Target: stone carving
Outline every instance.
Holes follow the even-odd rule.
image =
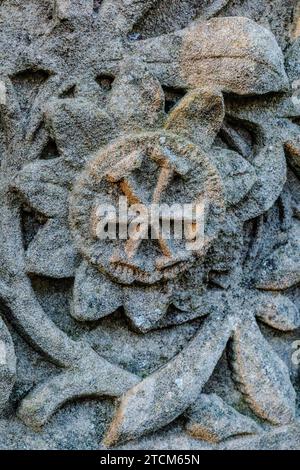
[[[241,415],[234,409],[226,404],[216,394],[208,395],[202,394],[195,406],[190,408],[188,415],[187,429],[190,434],[197,438],[218,442],[235,435],[244,434],[250,434],[257,433],[259,430],[256,424],[248,418]]]
[[[79,249],[88,260],[121,284],[130,285],[135,282],[150,284],[178,277],[191,263],[194,252],[185,248],[185,240],[179,240],[176,246],[171,246],[171,242],[163,238],[152,221],[140,220],[144,231],[152,230],[157,239],[158,248],[153,253],[148,249],[144,253],[141,246],[145,234],[141,230],[136,240],[131,238],[126,240],[122,246],[115,246],[120,244],[120,240],[116,242],[105,240],[100,243],[98,239],[91,236],[90,219],[98,219],[94,213],[95,201],[117,206],[120,196],[126,196],[129,204],[138,204],[143,205],[168,203],[169,205],[190,202],[195,204],[205,198],[207,206],[206,216],[207,236],[198,254],[200,256],[210,243],[222,214],[223,204],[221,196],[222,190],[217,171],[211,164],[209,159],[188,141],[183,141],[169,133],[147,134],[137,135],[119,143],[115,143],[90,162],[89,167],[77,183],[71,197],[70,217],[75,239],[78,243]]]
[[[195,10],[199,20],[185,22],[173,30],[163,19],[156,28],[166,33],[142,36],[138,31],[139,21],[151,23],[154,12],[165,18],[164,9],[157,1],[132,0],[100,1],[58,0],[50,4],[46,25],[16,47],[19,24],[5,32],[11,36],[11,50],[4,49],[0,75],[0,208],[0,296],[4,306],[1,315],[40,353],[63,370],[36,384],[18,403],[17,417],[33,429],[43,427],[66,402],[83,397],[116,397],[116,412],[107,426],[103,444],[111,447],[156,431],[182,417],[187,434],[197,439],[218,442],[236,435],[260,433],[267,424],[288,425],[296,420],[296,394],[288,366],[277,354],[259,325],[264,324],[282,333],[299,329],[300,319],[296,291],[300,281],[299,246],[299,170],[300,152],[299,131],[300,101],[290,88],[297,89],[299,52],[295,42],[286,59],[271,32],[248,18],[239,16],[211,18],[225,8],[229,1],[203,2],[202,11]],[[78,325],[95,325],[122,308],[134,333],[146,335],[197,320],[197,327],[190,341],[163,365],[143,376],[95,350],[87,340],[77,339],[49,317],[36,293],[32,280],[37,277],[64,280],[74,278],[70,314]],[[186,240],[169,240],[156,233],[156,240],[144,240],[145,232],[158,230],[148,222],[136,240],[102,240],[95,236],[98,203],[108,203],[116,208],[120,196],[126,196],[129,204],[188,203],[196,204],[205,199],[204,241],[200,248],[187,250]],[[10,332],[0,319],[0,409],[8,402],[16,375],[15,354]],[[224,353],[243,406],[241,410],[205,389]],[[195,11],[191,1],[183,0],[183,11]],[[9,7],[0,5],[0,16],[5,14]],[[175,11],[180,1],[170,2]]]
[[[16,368],[16,361],[14,347],[12,342],[11,337],[5,325],[1,319],[0,330],[0,375],[1,379],[0,382],[1,386],[0,391],[1,391],[0,396],[0,407],[2,411],[6,403],[9,398],[15,380]]]

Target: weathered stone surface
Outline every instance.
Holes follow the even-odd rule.
[[[276,329],[283,331],[292,331],[300,327],[300,314],[299,310],[295,304],[289,298],[279,294],[277,295],[268,295],[270,294],[262,296],[258,305],[257,304],[256,316],[259,320]]]
[[[300,331],[299,300],[300,268],[300,144],[299,140],[300,98],[298,10],[295,0],[168,0],[9,0],[0,3],[0,449],[102,449],[112,445],[119,449],[300,449],[298,344]],[[194,212],[181,220],[176,209],[172,213],[170,234],[160,231],[167,217],[160,207],[156,222],[147,216],[152,203],[168,205],[192,203]],[[99,226],[104,221],[117,225],[116,237],[99,237]],[[119,198],[125,195],[129,219],[121,226]],[[121,236],[122,229],[128,229],[138,212],[134,236]],[[181,237],[174,236],[177,220],[187,228]],[[109,212],[99,212],[99,205],[110,203]],[[200,206],[201,217],[194,215]]]
[[[288,81],[283,66],[283,56],[272,35],[264,29],[245,18],[221,18],[212,20],[206,23],[199,22],[179,32],[171,35],[139,42],[134,46],[134,51],[142,52],[144,60],[150,63],[152,68],[162,81],[172,86],[181,87],[198,87],[203,83],[216,87],[226,92],[232,92],[240,94],[266,93],[271,89],[275,91],[285,90],[288,86]]]
[[[105,438],[104,443],[109,446],[117,444],[125,440],[133,439],[152,430],[158,429],[170,423],[188,408],[191,403],[195,401],[201,390],[217,363],[222,353],[234,327],[234,322],[230,316],[224,321],[223,315],[217,315],[206,323],[204,328],[200,330],[187,347],[164,367],[160,369],[133,388],[122,398],[118,411]]]
[[[237,153],[230,151],[221,151],[215,150],[214,155],[214,161],[222,178],[224,188],[225,198],[228,205],[236,205],[245,197],[257,180],[255,170],[251,164],[250,164]]]
[[[150,449],[163,451],[174,450],[184,450],[189,451],[196,450],[256,450],[260,449],[265,450],[299,450],[299,424],[297,425],[285,426],[278,429],[272,429],[253,436],[242,436],[226,440],[218,444],[214,443],[209,443],[205,441],[200,441],[190,437],[183,431],[181,427],[176,427],[176,432],[168,430],[146,437],[138,442],[139,448],[146,450]],[[121,450],[131,450],[135,449],[138,441],[134,441],[121,446]]]
[[[240,414],[233,408],[229,406],[215,394],[207,395],[201,394],[196,402],[186,413],[187,418],[186,428],[189,434],[196,439],[205,440],[212,442],[219,442],[231,437],[241,434],[255,434],[259,432],[259,428],[254,421]]]
[[[251,321],[245,322],[236,330],[232,340],[231,353],[231,363],[234,377],[239,387],[251,409],[260,417],[269,421],[274,424],[287,424],[291,422],[295,415],[295,392],[290,381],[288,368],[270,347],[266,340],[262,336],[257,325]],[[250,356],[253,360],[250,362]]]
[[[83,261],[76,271],[74,287],[74,302],[72,312],[72,316],[79,321],[90,321],[97,320],[116,311],[122,304],[122,300],[121,291],[117,285],[112,282],[106,277],[100,274],[99,271],[94,268]]]
[[[64,20],[79,16],[80,17],[84,15],[91,15],[93,11],[93,0],[55,0],[55,12],[57,20]]]
[[[61,406],[70,400],[76,398],[92,396],[102,398],[106,396],[111,397],[119,396],[139,381],[138,377],[98,357],[94,352],[86,350],[83,344],[82,346],[83,351],[87,354],[84,359],[74,370],[70,370],[61,373],[41,384],[28,394],[26,398],[22,401],[17,413],[20,419],[28,425],[34,428],[39,428],[45,424],[57,410]]]
[[[76,184],[71,197],[70,212],[70,223],[76,244],[81,253],[94,265],[103,270],[118,283],[128,285],[134,283],[151,284],[176,278],[193,264],[196,256],[203,256],[217,234],[223,218],[224,203],[219,175],[208,156],[197,147],[172,133],[163,132],[138,134],[115,142],[106,148],[90,162]],[[203,245],[199,250],[188,250],[185,246],[186,240],[176,240],[173,246],[168,240],[157,235],[158,250],[143,249],[143,239],[148,230],[157,230],[145,216],[145,221],[137,239],[120,240],[108,239],[101,240],[91,233],[90,225],[97,225],[97,216],[95,212],[95,204],[106,204],[117,208],[121,197],[126,197],[130,204],[143,204],[146,208],[153,204],[167,204],[171,207],[175,204],[184,204],[186,200],[195,205],[203,198],[206,202],[206,226]],[[150,241],[151,246],[155,243]]]
[[[167,286],[163,286],[159,289],[147,288],[141,288],[137,287],[124,289],[124,312],[131,321],[134,327],[143,332],[146,332],[154,328],[166,314],[172,298],[172,294],[171,289]]]
[[[299,221],[294,225],[294,230],[290,232],[290,239],[287,245],[279,248],[263,263],[257,277],[257,288],[264,290],[268,290],[281,291],[297,285],[300,283],[300,268],[299,245],[300,240],[299,237]]]
[[[194,142],[201,147],[210,148],[222,126],[225,114],[224,102],[222,94],[212,89],[198,89],[189,94],[179,102],[179,104],[171,111],[166,123],[166,128],[172,131],[172,129],[188,137]]]
[[[10,395],[15,381],[16,369],[16,360],[14,348],[12,340],[9,332],[3,321],[1,319],[0,324],[0,410],[2,411],[5,406],[8,399]]]
[[[297,38],[290,47],[287,53],[286,64],[287,62],[287,71],[290,79],[294,88],[299,88],[300,82],[299,84],[300,74],[300,67],[299,62],[300,64],[299,56],[300,54],[299,49],[300,39],[298,38]]]
[[[74,276],[76,263],[76,251],[73,246],[68,230],[66,229],[65,224],[55,220],[50,220],[39,232],[31,244],[29,244],[26,255],[26,268],[28,273],[34,273],[45,276],[57,278],[66,278]],[[50,239],[52,243],[49,244]]]

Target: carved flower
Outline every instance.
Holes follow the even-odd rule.
[[[102,241],[93,238],[89,225],[96,202],[116,202],[120,195],[126,195],[131,203],[164,202],[175,203],[180,196],[183,203],[195,200],[203,191],[210,204],[210,211],[207,215],[207,233],[204,247],[198,255],[203,257],[220,229],[224,207],[221,184],[216,166],[213,162],[214,154],[208,153],[212,142],[222,123],[224,112],[222,94],[204,90],[198,90],[188,94],[164,121],[165,130],[132,134],[132,137],[118,139],[95,155],[81,172],[85,162],[80,160],[81,155],[87,160],[83,137],[77,148],[78,161],[68,157],[68,146],[72,141],[66,130],[83,127],[85,134],[90,140],[89,128],[95,127],[98,136],[106,136],[108,123],[113,119],[92,108],[91,104],[80,99],[66,99],[49,103],[45,112],[45,123],[62,154],[59,158],[27,164],[14,181],[14,187],[30,207],[48,220],[30,243],[26,252],[27,272],[62,278],[75,275],[73,316],[79,320],[95,320],[110,314],[122,305],[134,326],[142,331],[146,331],[156,326],[165,315],[169,306],[175,298],[174,294],[179,288],[175,279],[195,263],[195,254],[184,250],[184,246],[169,246],[166,240],[158,239],[156,247],[152,249],[151,242],[144,249],[140,238],[133,247],[130,240],[126,242]],[[147,106],[143,101],[144,86],[149,88],[152,80],[152,93],[148,94],[150,103],[159,96],[159,108],[156,113],[163,116],[164,99],[161,87],[152,77],[141,81],[137,91],[135,75],[132,87],[127,84],[127,100],[133,87],[131,101],[140,101],[140,107]],[[186,122],[186,128],[192,125],[195,109],[207,119],[200,121],[200,128],[195,127],[194,131],[200,134],[203,151],[184,137],[175,136],[176,122]],[[238,154],[220,149],[218,157],[222,155],[230,162],[235,158],[237,166],[250,175],[249,181],[240,182],[238,200],[248,192],[255,180],[254,171]],[[112,102],[115,94],[119,94],[124,76],[119,85],[117,79],[111,93]],[[197,274],[200,293],[203,273],[194,270],[190,276]],[[134,70],[137,75],[139,71],[146,73],[144,66]],[[115,200],[109,198],[112,190],[115,194]],[[168,155],[171,151],[174,156],[171,162]],[[83,257],[80,262],[76,248]],[[181,186],[178,180],[184,181],[185,186]]]
[[[39,67],[50,74],[35,98],[33,107],[24,119],[14,84],[23,77],[21,67],[38,60],[28,53],[12,78],[4,77],[5,99],[1,109],[15,135],[12,144],[26,136],[22,162],[27,162],[14,177],[8,192],[8,199],[12,192],[33,211],[43,225],[26,247],[25,258],[26,272],[57,278],[75,277],[72,314],[78,321],[97,320],[112,313],[121,305],[135,328],[142,332],[208,315],[190,344],[166,365],[143,380],[106,362],[89,349],[88,364],[72,341],[67,360],[62,359],[66,337],[47,322],[46,333],[39,336],[32,317],[29,330],[39,348],[51,330],[49,345],[61,348],[57,363],[78,368],[61,374],[31,392],[22,403],[19,414],[29,424],[42,425],[65,400],[80,396],[119,396],[127,389],[105,441],[110,445],[161,428],[187,411],[187,430],[197,437],[214,434],[216,440],[238,432],[257,432],[257,424],[225,406],[217,397],[200,395],[229,341],[234,377],[257,417],[282,425],[293,419],[295,396],[287,368],[272,350],[260,331],[256,318],[280,330],[294,329],[299,323],[298,310],[286,298],[260,293],[264,289],[280,288],[283,281],[287,287],[299,282],[298,252],[294,260],[293,246],[264,263],[257,285],[251,284],[251,269],[242,262],[245,245],[244,223],[267,213],[281,196],[286,180],[286,152],[296,168],[299,156],[298,139],[291,117],[299,114],[288,94],[288,82],[280,49],[271,33],[245,18],[221,18],[194,23],[182,30],[150,39],[138,40],[130,33],[135,21],[149,2],[129,0],[130,8],[124,8],[123,2],[105,2],[101,18],[95,25],[87,14],[70,16],[58,7],[57,19],[69,19],[68,27],[81,20],[95,40],[93,50],[86,50],[84,39],[70,28],[68,76],[65,71],[65,45],[58,41],[54,24],[45,43],[38,39],[34,46],[40,45]],[[209,202],[206,223],[204,248],[197,252],[185,253],[180,244],[171,246],[162,238],[155,246],[142,247],[141,239],[135,244],[94,240],[88,225],[97,202],[108,201],[113,204],[122,193],[132,202],[195,202],[202,193]],[[24,303],[35,311],[38,319],[43,318],[28,288],[18,304],[11,291],[7,295],[20,323],[24,324]],[[215,421],[211,417],[221,411],[229,422],[237,420],[231,428],[213,429]],[[97,380],[91,380],[90,371],[97,363]],[[106,26],[116,17],[114,32]],[[15,271],[8,269],[10,279],[16,279]]]
[[[257,42],[257,33],[262,43],[278,48],[270,33],[245,19],[216,19],[206,24],[197,23],[177,33],[143,41],[128,42],[126,55],[121,59],[118,74],[112,84],[109,76],[100,78],[100,90],[82,77],[76,84],[76,97],[52,99],[44,107],[43,125],[58,149],[59,157],[27,164],[16,178],[13,186],[22,196],[28,205],[47,221],[30,243],[26,252],[27,272],[61,278],[75,276],[73,316],[79,320],[96,320],[113,312],[123,304],[126,313],[135,327],[144,332],[161,325],[171,303],[189,315],[177,314],[179,322],[198,315],[197,305],[189,305],[189,297],[197,304],[196,292],[189,296],[189,290],[196,288],[200,297],[204,288],[202,279],[207,271],[219,269],[215,266],[190,270],[185,277],[185,282],[177,283],[172,273],[164,275],[166,282],[157,286],[155,282],[160,280],[161,274],[135,277],[129,277],[125,259],[122,269],[126,271],[126,276],[114,276],[111,269],[96,261],[96,253],[101,251],[100,246],[96,247],[93,256],[87,240],[77,236],[75,247],[69,228],[69,202],[71,193],[71,217],[76,196],[79,204],[84,201],[85,196],[72,189],[82,170],[91,160],[91,168],[97,157],[92,156],[95,151],[121,135],[162,129],[175,135],[179,135],[198,146],[199,173],[204,164],[213,184],[207,175],[205,193],[212,203],[222,211],[221,186],[217,183],[218,173],[221,177],[227,209],[226,224],[221,228],[221,216],[208,224],[209,240],[206,251],[221,230],[227,238],[238,232],[243,221],[234,214],[239,203],[243,199],[248,208],[250,200],[255,206],[250,213],[243,209],[245,219],[253,217],[270,206],[279,194],[283,184],[285,163],[283,152],[278,144],[278,163],[274,171],[273,186],[268,193],[260,190],[261,181],[265,181],[264,167],[268,171],[270,158],[274,151],[268,148],[268,142],[264,142],[252,163],[235,151],[211,147],[223,123],[225,112],[221,90],[244,94],[261,93],[286,87],[286,78],[279,49],[278,56],[272,55]],[[166,101],[161,83],[187,89],[186,94],[167,116],[165,110]],[[173,271],[184,272],[178,246],[173,253],[159,241],[159,249],[167,264],[178,265]],[[122,144],[128,153],[143,149],[138,141]],[[118,145],[114,143],[110,149],[100,151],[99,161],[102,154],[111,159]],[[125,191],[123,183],[123,193],[136,200],[132,186]],[[146,251],[136,265],[146,263]],[[240,70],[246,77],[241,86],[239,78]],[[150,262],[152,254],[148,259],[148,272],[154,269]],[[107,169],[99,167],[99,179]],[[204,253],[200,253],[200,265],[203,265]],[[239,57],[243,53],[243,64],[239,65]],[[261,58],[262,52],[266,58],[263,66]],[[152,63],[160,63],[159,68],[153,68]],[[145,286],[132,285],[136,280]],[[79,262],[78,249],[84,260]],[[224,35],[224,41],[219,40],[219,34]],[[173,58],[171,69],[169,59],[171,54]],[[233,39],[239,37],[238,46]],[[147,173],[143,183],[147,186]],[[258,47],[251,48],[251,41]],[[229,27],[232,34],[226,35]],[[211,60],[209,50],[215,59]],[[132,287],[122,287],[125,283]],[[144,161],[140,168],[142,174]],[[177,323],[173,317],[170,322]]]

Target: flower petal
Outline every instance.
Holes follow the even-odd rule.
[[[128,440],[136,438],[165,426],[182,414],[198,397],[202,388],[211,375],[224,350],[233,328],[233,319],[229,316],[225,317],[216,315],[212,318],[209,318],[187,347],[163,367],[159,369],[130,390],[124,395],[104,441],[109,446]]]
[[[14,347],[11,336],[7,328],[4,323],[0,317],[0,410],[1,412],[7,402],[12,391],[13,386],[15,381],[16,373],[16,359],[15,354]]]
[[[136,329],[144,333],[154,328],[159,321],[164,317],[171,302],[171,293],[167,287],[158,288],[154,286],[148,287],[134,287],[132,286],[128,288],[124,287],[124,307],[125,313]]]
[[[68,169],[63,159],[54,159],[56,160],[40,161],[28,164],[21,170],[14,180],[11,185],[12,190],[18,191],[21,195],[30,206],[39,212],[50,217],[67,215],[68,201],[68,197],[69,193],[67,188],[70,186],[75,173]]]
[[[256,277],[257,281],[256,286],[258,289],[265,290],[278,291],[285,290],[300,283],[300,240],[296,233],[295,238],[285,245],[280,247],[274,251],[272,255],[264,261]]]
[[[277,355],[262,335],[254,319],[244,320],[234,333],[231,349],[231,355],[230,360],[233,372],[233,376],[240,390],[243,394],[248,404],[257,416],[274,424],[281,425],[287,424],[295,417],[295,392],[290,380],[288,367]]]
[[[224,91],[240,94],[259,94],[286,89],[288,85],[288,80],[284,68],[283,55],[272,33],[266,29],[249,19],[241,17],[230,17],[226,18],[215,18],[206,23],[200,22],[195,22],[189,27],[175,33],[143,41],[138,41],[132,44],[133,51],[141,55],[145,62],[149,64],[150,71],[154,73],[164,85],[187,88],[197,88],[204,83]]]
[[[286,155],[291,165],[292,161],[288,149],[288,145],[293,143],[299,133],[298,127],[290,122],[290,118],[297,116],[300,112],[291,99],[277,97],[271,100],[266,98],[254,98],[238,103],[232,99],[226,100],[226,113],[235,122],[237,129],[245,127],[253,133],[251,146],[252,150],[249,156],[257,175],[257,181],[246,199],[239,204],[238,213],[243,220],[247,220],[257,217],[271,208],[279,197],[286,181],[287,174]],[[231,134],[232,144],[235,148],[239,148],[239,133]]]
[[[257,318],[268,325],[280,331],[292,331],[300,327],[300,314],[299,310],[293,302],[287,297],[280,295],[272,295],[264,294],[259,299],[258,306],[256,300],[256,311],[255,313]]]
[[[187,432],[194,438],[214,442],[219,442],[233,436],[258,433],[260,429],[258,425],[251,419],[237,412],[234,408],[230,406],[215,394],[206,395],[202,393],[195,403],[188,410],[186,414],[188,420],[186,426]]]
[[[132,58],[123,64],[119,75],[114,81],[108,106],[109,111],[113,116],[120,129],[127,130],[143,131],[145,128],[150,129],[157,127],[162,120],[164,115],[164,94],[158,79],[151,75],[145,65],[138,60]]]
[[[161,328],[181,324],[203,316],[213,315],[220,305],[224,305],[224,300],[222,296],[222,291],[207,289],[206,291],[203,285],[203,271],[202,274],[202,278],[196,274],[198,274],[196,269],[192,269],[188,276],[195,279],[187,279],[186,284],[182,278],[179,286],[176,282],[173,288],[172,301],[172,306],[176,307],[169,310],[164,318],[159,322],[158,326]]]
[[[74,276],[77,257],[73,244],[71,236],[67,227],[61,220],[49,220],[38,232],[26,251],[26,268],[27,272],[55,278],[64,278]]]
[[[206,264],[210,271],[219,272],[223,273],[232,269],[236,266],[236,263],[239,258],[243,243],[243,235],[241,223],[236,217],[229,213],[228,213],[225,221],[224,222],[217,239],[210,249],[206,260]]]
[[[83,261],[76,272],[74,288],[74,302],[71,314],[77,321],[93,321],[98,320],[112,313],[122,305],[121,287],[117,284],[113,282],[94,267],[90,266],[87,262]]]
[[[237,153],[226,149],[214,149],[213,154],[214,161],[221,176],[226,200],[229,205],[237,205],[249,192],[257,180],[256,173],[254,167],[245,159]]]
[[[166,123],[165,127],[173,132],[182,134],[190,138],[193,142],[202,147],[209,148],[213,142],[222,125],[225,114],[224,101],[221,93],[212,89],[197,89],[187,94],[171,112]]]
[[[257,177],[256,181],[245,199],[238,204],[235,212],[240,219],[245,221],[257,217],[270,209],[274,204],[282,192],[286,179],[287,167],[285,153],[280,139],[274,142],[266,142],[264,146],[254,158],[252,164],[255,169]]]
[[[72,161],[81,164],[86,161],[89,155],[108,141],[108,136],[112,136],[113,126],[112,121],[105,111],[101,110],[92,102],[81,97],[72,99],[54,99],[49,102],[45,110],[45,123],[49,131],[56,143],[60,153],[67,157]]]

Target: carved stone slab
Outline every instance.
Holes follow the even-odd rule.
[[[0,449],[241,449],[300,449],[299,399],[300,329],[300,131],[300,82],[299,9],[295,0],[232,1],[156,0],[5,0],[0,3]],[[190,205],[191,213],[180,212],[178,208]],[[163,229],[169,220],[169,233]]]

